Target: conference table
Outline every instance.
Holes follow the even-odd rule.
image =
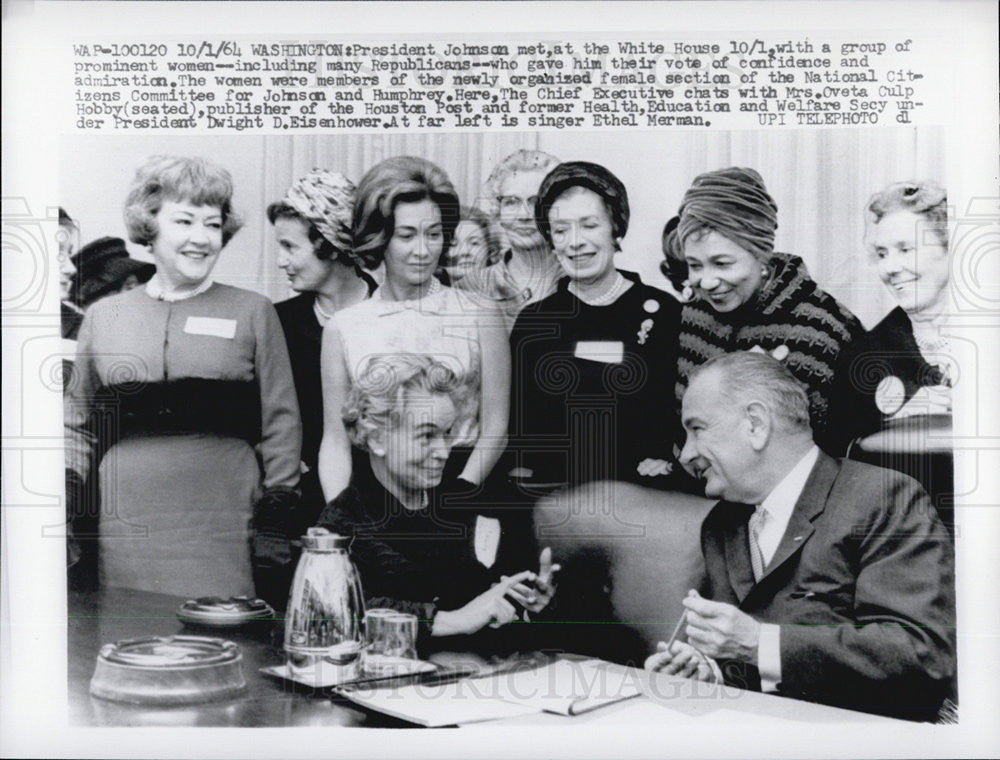
[[[248,627],[212,631],[191,629],[179,621],[175,614],[183,598],[123,588],[109,588],[95,591],[70,591],[68,601],[68,670],[69,722],[74,725],[111,727],[116,726],[178,727],[193,726],[260,727],[335,726],[381,728],[414,728],[414,724],[360,707],[345,698],[261,674],[260,669],[283,663],[281,622],[256,623]],[[97,698],[88,693],[99,650],[106,643],[153,635],[167,636],[181,634],[215,635],[236,643],[243,656],[242,668],[248,688],[239,697],[216,702],[165,707],[124,704]],[[595,722],[628,724],[658,722],[680,722],[721,720],[770,718],[807,724],[839,722],[898,725],[902,722],[873,715],[727,687],[686,681],[661,674],[652,675],[634,670],[635,677],[643,681],[643,695],[573,717],[549,713],[539,713],[462,726],[470,731],[483,726],[568,726]],[[480,659],[474,653],[441,651],[430,654],[428,659],[441,665],[468,664]]]

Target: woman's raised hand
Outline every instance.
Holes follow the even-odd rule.
[[[449,615],[455,615],[455,633],[473,634],[488,625],[499,627],[513,621],[517,616],[517,608],[505,597],[513,587],[534,581],[538,577],[533,571],[523,571],[512,576],[504,576],[501,581]]]
[[[508,591],[509,596],[530,612],[537,613],[543,610],[552,600],[556,592],[556,584],[553,575],[561,569],[561,565],[552,562],[551,548],[547,547],[542,550],[539,560],[539,571],[532,586],[522,582],[513,584]]]

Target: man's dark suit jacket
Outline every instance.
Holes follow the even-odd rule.
[[[706,598],[733,604],[759,622],[780,624],[781,694],[827,704],[913,719],[932,720],[952,687],[955,669],[954,567],[952,543],[922,487],[904,474],[848,460],[838,461],[822,453],[808,479],[773,558],[759,582],[754,581],[749,555],[747,522],[754,507],[726,502],[717,503],[702,524],[702,547],[707,566]],[[759,691],[760,677],[756,667],[732,661],[721,662],[727,683]]]

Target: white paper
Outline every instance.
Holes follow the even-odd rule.
[[[453,683],[438,685],[416,685],[370,690],[361,689],[346,691],[342,694],[352,701],[373,710],[429,727],[448,726],[522,716],[541,711],[536,706],[513,703],[496,698],[484,697],[471,680],[462,680]]]

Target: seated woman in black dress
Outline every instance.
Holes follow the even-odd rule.
[[[535,209],[538,226],[566,275],[559,282],[555,293],[521,311],[511,335],[513,373],[509,457],[508,466],[535,483],[581,483],[600,480],[620,480],[661,487],[673,486],[673,443],[669,432],[675,414],[674,395],[680,304],[666,292],[644,285],[637,275],[615,269],[614,259],[629,225],[628,193],[620,180],[602,166],[585,162],[559,164],[542,180]]]
[[[466,390],[451,370],[426,355],[396,354],[375,359],[352,387],[343,409],[343,421],[353,444],[369,455],[366,465],[353,468],[350,484],[326,507],[318,523],[340,534],[354,536],[350,554],[359,571],[368,607],[389,607],[418,616],[422,638],[475,633],[488,626],[499,626],[514,620],[521,608],[538,613],[550,602],[553,593],[551,551],[543,550],[538,574],[513,564],[524,560],[531,533],[521,534],[501,517],[491,517],[468,502],[446,501],[437,491],[451,447],[451,432]]]

